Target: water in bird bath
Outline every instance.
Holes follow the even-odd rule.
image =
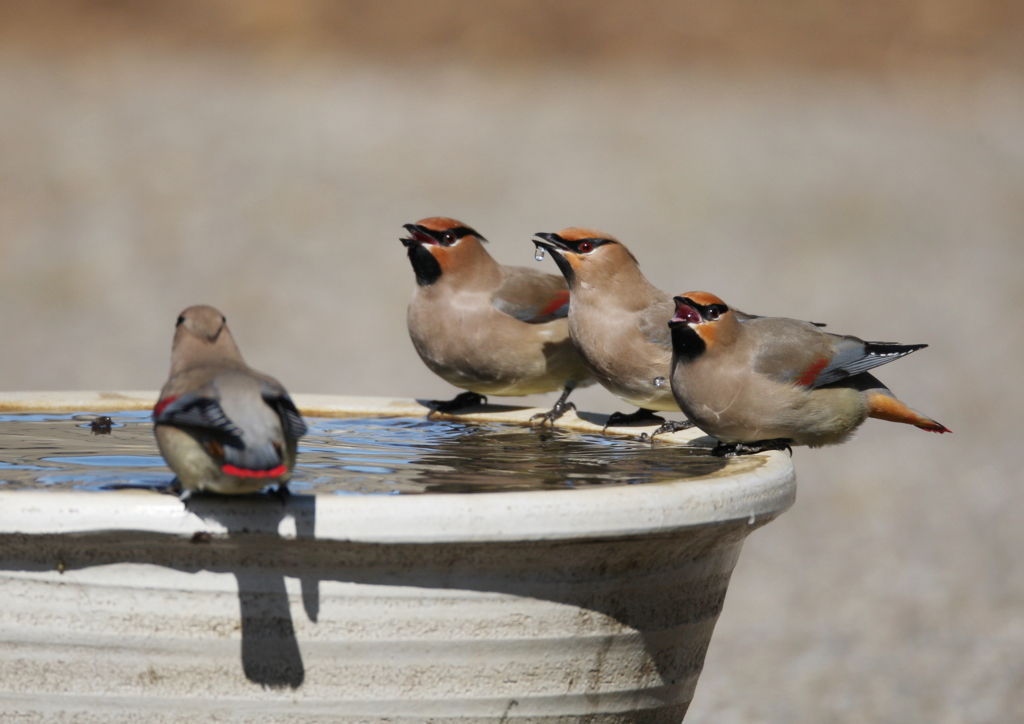
[[[725,464],[698,449],[672,445],[653,445],[635,440],[502,424],[484,424],[425,420],[421,418],[307,418],[310,433],[300,441],[298,463],[289,486],[294,493],[374,494],[453,493],[575,488],[594,486],[654,483],[712,474]],[[109,422],[93,414],[0,414],[0,486],[5,489],[80,489],[101,491],[130,487],[163,489],[174,479],[156,449],[149,412],[108,413]]]

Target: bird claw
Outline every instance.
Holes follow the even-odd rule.
[[[529,422],[532,424],[534,420],[541,419],[539,426],[543,427],[546,422],[553,426],[554,422],[565,414],[569,409],[576,410],[575,404],[571,402],[564,402],[558,401],[548,412],[536,414],[530,417]]]
[[[792,458],[791,439],[770,439],[748,443],[726,443],[720,442],[711,452],[711,456],[729,458],[759,453],[764,451],[777,450],[786,450]]]
[[[667,433],[672,433],[689,429],[694,427],[694,423],[688,420],[678,421],[670,420],[666,421],[650,434],[649,438],[652,444],[656,435]],[[645,439],[646,433],[641,436],[641,439]]]
[[[487,403],[487,397],[473,392],[465,392],[448,401],[438,400],[432,400],[427,403],[429,410],[425,418],[430,420],[435,413],[451,414],[468,407],[478,406]]]

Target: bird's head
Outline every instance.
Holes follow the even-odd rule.
[[[639,273],[637,259],[616,237],[594,229],[581,227],[570,227],[556,233],[537,233],[533,243],[538,247],[551,252],[554,259],[570,287],[575,287],[577,283],[598,284],[618,277],[625,271]]]
[[[227,325],[225,316],[217,309],[208,305],[196,305],[183,310],[177,319],[172,351],[172,370],[178,370],[201,364],[207,364],[210,360],[242,363],[242,358]]]
[[[673,331],[673,340],[686,338],[689,334],[696,335],[706,348],[712,348],[730,343],[735,338],[735,334],[738,329],[738,321],[734,313],[718,296],[705,292],[689,292],[672,298],[676,307],[674,316],[668,321],[668,325]]]
[[[473,229],[454,219],[443,217],[430,217],[417,222],[403,225],[409,234],[400,240],[405,245],[419,285],[426,286],[433,284],[444,274],[455,274],[490,256],[481,244],[487,240]]]

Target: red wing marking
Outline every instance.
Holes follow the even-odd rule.
[[[830,360],[826,358],[820,358],[806,369],[805,371],[797,381],[798,385],[809,386],[813,385],[824,368],[828,365]]]
[[[570,301],[570,293],[568,290],[564,290],[557,293],[552,299],[547,306],[544,307],[537,316],[545,316],[553,314]]]
[[[177,400],[179,396],[171,396],[161,400],[159,400],[153,411],[153,417],[154,419],[158,418],[165,408],[176,400]]]

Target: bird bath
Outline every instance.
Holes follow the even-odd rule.
[[[185,503],[159,490],[173,477],[157,457],[146,412],[155,401],[155,393],[6,393],[0,399],[0,576],[5,594],[0,613],[0,694],[5,710],[34,719],[116,722],[194,721],[547,723],[680,722],[686,712],[743,538],[793,504],[796,483],[789,457],[779,451],[722,462],[666,442],[651,447],[628,437],[600,438],[597,417],[567,415],[555,432],[516,428],[536,410],[490,407],[455,421],[424,422],[422,406],[410,400],[295,395],[312,428],[302,442],[291,496],[195,497]],[[93,436],[89,423],[97,413],[112,417],[111,434]],[[694,439],[699,433],[675,433],[667,441]]]

